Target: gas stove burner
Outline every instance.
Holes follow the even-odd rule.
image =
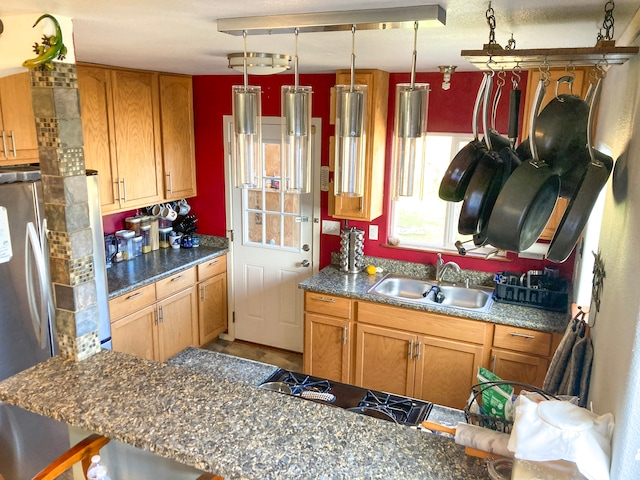
[[[281,381],[285,383],[291,387],[292,393],[294,395],[299,395],[305,392],[328,393],[331,389],[331,383],[327,380],[314,378],[307,375],[294,373],[295,372],[287,372],[286,376]]]
[[[378,410],[391,417],[398,423],[406,423],[409,419],[410,414],[417,406],[417,402],[410,398],[390,394],[382,392],[376,392],[368,390],[364,398],[360,401],[359,406],[370,410]]]
[[[281,382],[289,386],[292,395],[301,397],[311,401],[339,408],[393,422],[402,425],[415,427],[427,418],[433,405],[429,402],[408,397],[371,390],[365,388],[281,369],[277,369],[264,383],[273,382]]]

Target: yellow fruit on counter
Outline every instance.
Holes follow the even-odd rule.
[[[370,265],[366,267],[366,272],[371,275],[373,275],[377,272],[377,268],[373,265]]]

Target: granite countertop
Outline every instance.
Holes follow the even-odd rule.
[[[231,479],[435,479],[448,480],[489,478],[484,460],[464,455],[464,448],[446,438],[298,398],[260,389],[251,384],[273,367],[248,361],[239,362],[224,355],[188,349],[165,365],[121,353],[105,350],[82,362],[66,361],[57,356],[0,382],[0,400],[166,457],[187,465]]]
[[[423,303],[418,304],[397,299],[366,293],[372,286],[386,275],[387,271],[370,275],[364,272],[353,274],[342,273],[335,265],[330,265],[300,283],[300,288],[312,292],[337,295],[350,298],[443,314],[506,325],[563,334],[570,319],[569,313],[552,312],[534,308],[495,302],[487,312],[483,312],[459,309]],[[408,276],[423,272],[406,272]]]
[[[152,283],[210,259],[226,254],[228,250],[227,238],[201,236],[201,244],[198,248],[182,249],[164,248],[142,255],[131,260],[113,264],[107,271],[107,281],[109,298],[113,298],[148,284]]]

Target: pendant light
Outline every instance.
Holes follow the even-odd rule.
[[[367,85],[354,85],[355,61],[355,25],[352,25],[352,45],[350,79],[350,85],[336,85],[335,90],[336,97],[335,150],[335,170],[334,187],[336,196],[351,197],[362,197],[364,193],[364,170],[366,149],[367,91]]]
[[[235,165],[235,186],[241,188],[262,188],[263,166],[261,132],[261,88],[257,86],[248,86],[246,36],[246,29],[243,33],[244,47],[243,70],[244,85],[240,86],[233,86],[232,112],[233,120],[233,142],[232,149]]]
[[[401,196],[413,196],[417,186],[422,197],[427,126],[428,97],[430,88],[429,84],[415,84],[415,77],[417,50],[417,40],[418,22],[414,22],[414,46],[412,58],[411,77],[411,83],[401,83],[396,85],[394,131],[393,168],[393,198],[397,199]]]
[[[312,152],[311,145],[312,140],[311,133],[311,112],[312,86],[299,86],[298,65],[298,28],[294,30],[295,35],[294,86],[282,86],[281,95],[282,128],[281,133],[281,155],[282,165],[281,170],[283,189],[290,193],[306,194],[310,192],[311,156]]]

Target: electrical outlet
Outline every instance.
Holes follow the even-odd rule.
[[[325,234],[340,236],[340,222],[327,220],[322,220],[322,225],[321,234]]]
[[[378,240],[378,225],[369,225],[369,239],[372,240]]]

